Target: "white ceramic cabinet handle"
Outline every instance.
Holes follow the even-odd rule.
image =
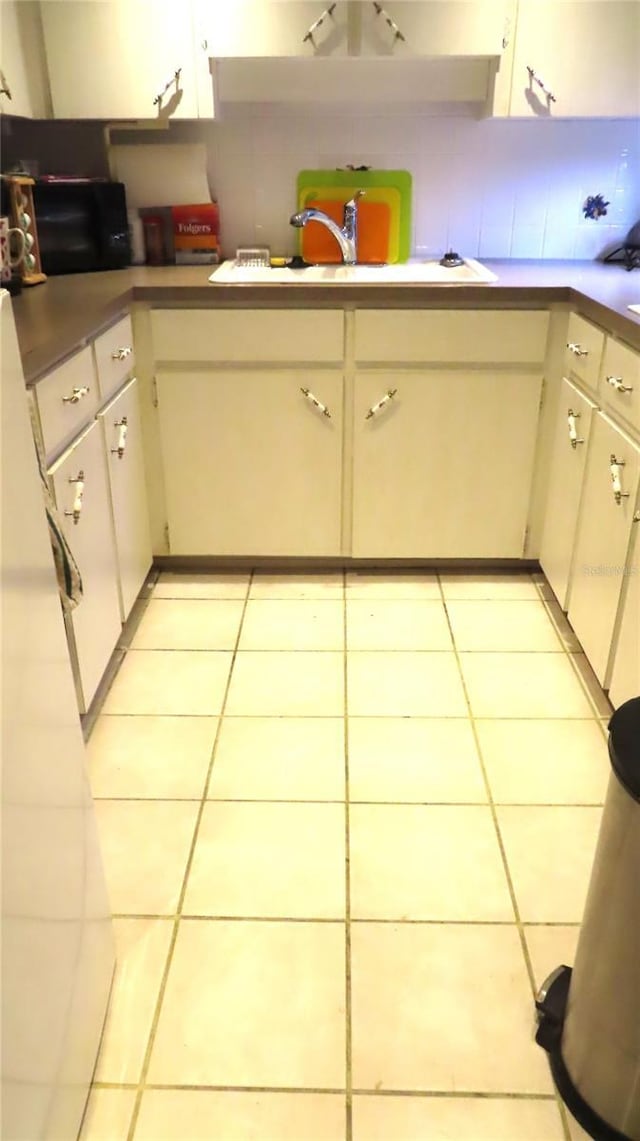
[[[173,77],[166,83],[162,91],[157,94],[153,100],[153,105],[157,106],[161,109],[162,102],[164,97],[171,87],[175,85],[176,94],[179,90],[180,78],[182,68],[177,68]]]
[[[533,68],[527,65],[527,70],[531,83],[535,83],[542,91],[548,102],[556,102],[556,97],[546,85],[542,79],[538,76]]]
[[[82,386],[80,387],[74,387],[70,396],[63,396],[62,401],[73,405],[77,404],[84,397],[89,394],[90,390],[89,386]]]
[[[132,353],[132,346],[124,346],[116,349],[111,355],[112,360],[117,361],[122,361],[129,357]]]
[[[631,493],[622,491],[621,470],[625,465],[625,461],[617,459],[615,455],[611,453],[610,460],[610,469],[612,482],[612,486],[615,502],[619,505],[623,498],[628,498]]]
[[[580,417],[580,413],[576,413],[571,409],[569,409],[567,417],[569,430],[569,438],[572,448],[576,448],[578,444],[584,444],[584,438],[579,438],[577,432],[577,421]]]
[[[633,387],[624,384],[622,377],[612,376],[607,376],[606,379],[608,384],[618,392],[622,394],[633,392]]]
[[[589,354],[587,349],[583,349],[581,345],[577,343],[569,342],[566,346],[568,350],[576,356],[581,357],[585,357]]]
[[[322,403],[308,388],[302,387],[301,386],[300,391],[326,418],[331,418],[330,412],[327,406]]]
[[[122,419],[114,422],[114,427],[119,428],[118,437],[118,442],[116,447],[110,449],[111,453],[117,455],[120,460],[124,457],[125,451],[128,428],[128,424],[127,417],[123,415]]]
[[[69,484],[75,484],[75,493],[72,511],[65,510],[64,515],[73,518],[74,525],[77,525],[80,519],[83,504],[84,484],[85,478],[83,470],[79,470],[77,477],[69,478]]]
[[[366,421],[379,413],[396,395],[398,390],[397,389],[389,389],[384,397],[380,399],[377,403],[370,407],[365,416]]]

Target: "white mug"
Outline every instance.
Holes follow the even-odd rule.
[[[24,232],[18,228],[9,226],[9,218],[0,216],[0,279],[3,284],[11,280],[11,270],[20,264],[24,258],[26,245]],[[18,235],[19,254],[11,254],[11,235]]]

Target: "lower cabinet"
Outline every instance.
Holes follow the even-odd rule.
[[[596,406],[567,379],[563,377],[552,449],[549,486],[540,553],[540,564],[562,608],[566,609],[585,468],[593,413]]]
[[[95,419],[69,450],[65,452],[49,469],[57,505],[64,521],[64,531],[81,573],[83,585],[83,599],[71,613],[68,620],[75,646],[81,691],[81,712],[86,712],[100,681],[121,630],[120,602],[118,593],[116,556],[113,539],[108,480],[100,425]]]
[[[622,588],[623,592],[617,634],[614,640],[614,650],[610,667],[609,697],[615,708],[632,698],[640,698],[640,521],[636,521],[632,537],[632,543],[627,566],[627,574]]]
[[[159,371],[156,376],[160,436],[164,470],[170,553],[174,555],[287,556],[336,556],[341,552],[343,412],[343,373],[337,370],[261,370],[221,368],[186,372]]]
[[[516,558],[523,557],[533,472],[541,389],[541,372],[489,371],[400,371],[363,371],[356,373],[354,411],[353,504],[352,554],[356,557]]]
[[[632,538],[640,478],[640,447],[621,431],[601,412],[594,416],[576,546],[568,613],[571,624],[580,641],[601,685],[606,685],[608,665],[623,582],[629,571],[629,551]]]
[[[138,381],[133,377],[98,416],[104,433],[118,572],[118,585],[121,620],[126,620],[142,586],[152,562],[152,555],[138,396]]]

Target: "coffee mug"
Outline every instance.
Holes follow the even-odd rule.
[[[0,216],[0,281],[5,283],[11,280],[11,270],[19,265],[24,258],[26,245],[24,232],[18,228],[9,226],[9,218]],[[18,241],[19,253],[12,254],[11,247],[12,235],[18,235]]]

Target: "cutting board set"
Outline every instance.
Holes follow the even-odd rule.
[[[411,232],[411,203],[412,175],[406,170],[370,170],[363,171],[341,170],[304,170],[299,173],[297,181],[297,209],[313,207],[324,211],[341,226],[343,221],[343,205],[359,190],[365,190],[365,195],[358,200],[358,261],[367,264],[405,262],[410,256]],[[300,252],[305,261],[313,263],[333,264],[342,262],[340,250],[333,236],[321,223],[309,222],[300,232]]]

